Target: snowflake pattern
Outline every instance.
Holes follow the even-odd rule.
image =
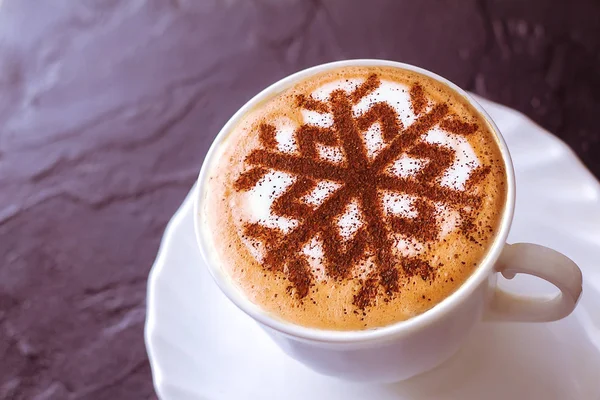
[[[341,280],[352,277],[353,269],[361,260],[372,258],[376,270],[361,281],[361,286],[354,298],[355,307],[363,309],[371,304],[378,292],[391,295],[398,291],[402,276],[419,276],[424,279],[435,279],[435,268],[419,256],[400,256],[394,250],[393,233],[425,243],[438,239],[440,231],[435,204],[442,203],[461,213],[463,233],[468,236],[469,213],[478,208],[482,199],[467,190],[461,191],[440,184],[441,176],[453,163],[455,156],[452,149],[423,141],[421,136],[437,125],[453,134],[470,135],[477,131],[477,125],[463,122],[451,114],[446,104],[430,104],[421,86],[414,84],[410,90],[410,101],[417,120],[404,127],[394,107],[385,102],[374,102],[361,116],[354,115],[352,107],[379,87],[381,82],[377,75],[371,75],[352,91],[334,90],[325,101],[302,95],[297,96],[297,105],[303,109],[332,115],[334,123],[329,127],[306,124],[299,126],[293,134],[298,148],[294,153],[278,151],[275,126],[266,122],[257,127],[261,146],[249,153],[245,160],[249,168],[238,177],[234,187],[239,191],[251,190],[269,171],[280,171],[294,176],[294,181],[272,204],[270,213],[299,221],[288,233],[256,223],[246,223],[244,236],[263,243],[265,252],[262,262],[266,270],[285,274],[290,283],[289,290],[301,299],[307,296],[315,279],[302,248],[315,237],[319,238],[323,247],[325,273],[329,278]],[[385,213],[381,198],[384,192],[413,196],[416,217],[412,218]],[[337,221],[352,201],[359,205],[362,222],[350,238],[341,237]],[[402,155],[426,161],[413,175],[402,177],[385,170]],[[362,137],[370,127],[379,122],[384,147],[371,158]],[[340,186],[317,205],[301,201],[323,181],[335,182]],[[337,163],[322,157],[318,150],[318,144],[338,147],[344,155],[344,163]],[[464,187],[470,188],[489,171],[480,170],[472,174]]]

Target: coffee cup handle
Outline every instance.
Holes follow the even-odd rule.
[[[515,275],[520,273],[532,275],[550,282],[559,289],[560,293],[554,296],[526,296],[509,293],[497,287],[493,289],[492,298],[484,318],[487,321],[542,322],[556,321],[569,315],[574,309],[581,295],[582,289],[582,273],[576,264],[566,256],[552,249],[538,245],[526,243],[507,244],[495,266],[495,271],[502,274],[506,279],[512,279]]]

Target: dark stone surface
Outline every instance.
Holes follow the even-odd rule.
[[[467,89],[522,111],[567,142],[598,177],[600,173],[600,131],[594,118],[600,115],[600,5],[598,1],[551,2],[546,0],[416,1],[264,0],[158,1],[68,1],[5,0],[0,6],[0,399],[143,399],[155,397],[143,341],[146,278],[155,255],[163,229],[193,183],[209,143],[230,115],[261,88],[290,73],[318,63],[348,58],[385,58],[419,65],[447,77]]]

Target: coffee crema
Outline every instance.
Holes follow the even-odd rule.
[[[209,169],[203,218],[211,233],[211,241],[221,263],[220,267],[251,302],[280,319],[303,326],[337,330],[358,330],[384,326],[422,314],[450,295],[470,276],[487,253],[499,226],[506,199],[506,174],[497,139],[485,119],[462,96],[444,84],[416,72],[392,67],[343,67],[308,77],[255,107],[240,120],[219,145],[220,156]]]

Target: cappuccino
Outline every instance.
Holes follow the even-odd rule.
[[[442,83],[413,71],[389,67],[344,67],[307,77],[250,110],[227,134],[221,146],[221,156],[209,169],[202,219],[211,233],[211,241],[223,271],[247,298],[272,316],[298,325],[331,330],[360,330],[384,326],[422,314],[453,293],[476,270],[494,239],[506,200],[507,180],[497,139],[486,120],[458,93]]]

